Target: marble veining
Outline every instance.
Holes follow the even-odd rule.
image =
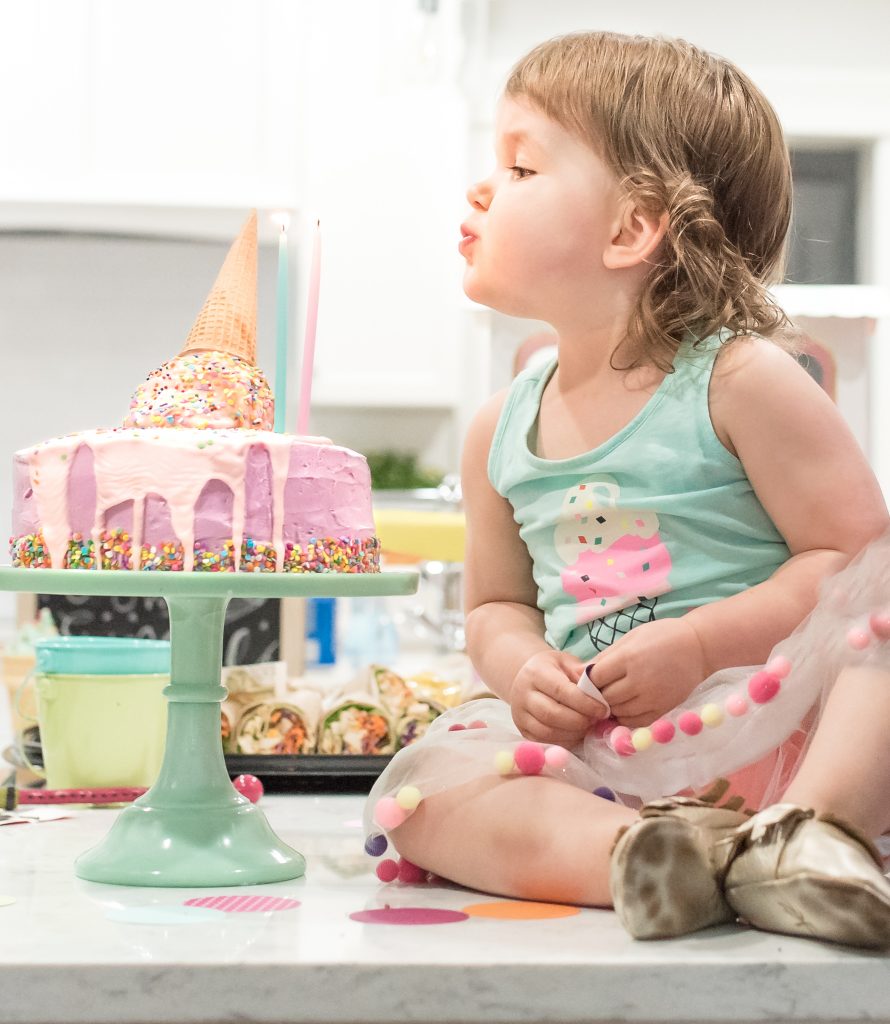
[[[76,879],[72,867],[75,857],[105,836],[117,810],[76,808],[70,820],[0,827],[0,894],[17,902],[0,908],[0,1021],[4,1024],[132,1024],[155,1021],[207,1024],[234,1021],[324,1024],[411,1022],[664,1021],[890,1021],[890,955],[861,953],[729,926],[670,942],[640,943],[628,938],[611,912],[590,909],[572,917],[540,921],[505,921],[475,918],[455,924],[409,927],[365,925],[349,920],[350,912],[389,905],[460,909],[483,898],[458,887],[381,885],[363,848],[359,827],[362,797],[266,796],[261,805],[277,834],[307,857],[307,877],[291,882],[234,889],[148,889],[100,885]],[[299,899],[299,908],[261,913],[229,913],[202,920],[139,924],[112,919],[131,908],[180,908],[190,897],[251,892]]]

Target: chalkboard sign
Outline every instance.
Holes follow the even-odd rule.
[[[169,639],[169,620],[166,602],[161,597],[117,597],[54,595],[38,595],[38,608],[48,607],[61,635],[133,636],[160,639]],[[279,660],[280,653],[281,601],[277,598],[234,598],[228,603],[224,630],[223,665],[240,665]]]

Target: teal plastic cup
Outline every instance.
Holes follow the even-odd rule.
[[[150,787],[157,778],[164,755],[167,720],[167,702],[162,692],[170,683],[170,642],[138,638],[82,636],[48,638],[35,643],[36,664],[34,674],[45,779],[49,788]]]

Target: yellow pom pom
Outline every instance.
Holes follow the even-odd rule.
[[[651,747],[653,740],[652,732],[649,728],[643,727],[634,730],[631,736],[631,742],[636,751],[643,751]]]
[[[495,756],[494,760],[496,769],[500,774],[505,775],[512,773],[515,769],[514,758],[512,751],[499,751]]]
[[[411,811],[415,810],[422,798],[421,792],[415,786],[404,786],[398,792],[396,796],[396,801],[399,806],[407,811]]]
[[[700,717],[704,725],[710,727],[715,727],[721,724],[724,718],[722,710],[715,704],[711,703],[702,707],[700,713]]]

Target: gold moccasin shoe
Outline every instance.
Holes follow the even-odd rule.
[[[869,948],[890,948],[890,882],[884,874],[880,856],[866,837],[841,820],[790,804],[772,806],[752,817],[723,845],[731,849],[723,887],[727,902],[740,917],[759,929]]]
[[[672,797],[644,805],[639,820],[619,834],[610,862],[610,886],[614,907],[625,929],[636,939],[654,939],[675,937],[735,919],[736,915],[723,898],[722,883],[731,847],[727,841],[747,817],[738,811],[693,798]]]

